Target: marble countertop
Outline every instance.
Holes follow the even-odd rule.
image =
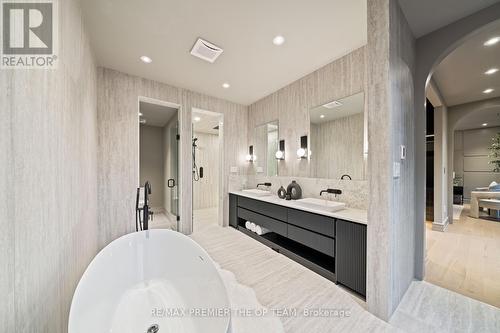
[[[322,210],[305,207],[301,205],[297,205],[293,200],[288,200],[280,199],[277,195],[257,196],[241,191],[230,191],[229,193],[261,201],[283,206],[286,207],[304,211],[341,219],[361,224],[367,225],[367,211],[359,209],[347,208],[334,212],[330,212]]]

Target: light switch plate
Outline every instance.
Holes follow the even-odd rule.
[[[238,173],[238,167],[235,166],[231,166],[230,168],[230,172],[233,173]]]
[[[404,145],[400,145],[400,156],[401,160],[405,160],[406,158],[407,153],[406,146]]]
[[[393,167],[393,178],[395,179],[400,178],[401,174],[401,163],[399,162],[394,162]]]
[[[263,167],[257,167],[256,170],[257,173],[263,173]]]

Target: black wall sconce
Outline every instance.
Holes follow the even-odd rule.
[[[303,136],[301,136],[300,141],[300,147],[297,151],[297,157],[301,159],[307,159],[308,157],[308,150],[307,143],[308,145],[307,135]]]
[[[247,162],[254,162],[256,160],[256,156],[253,153],[253,145],[249,146],[248,156],[247,154],[246,157]]]
[[[284,160],[285,158],[285,142],[284,140],[280,140],[279,142],[279,146],[278,150],[275,155],[276,159],[279,160]]]

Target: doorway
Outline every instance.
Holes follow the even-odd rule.
[[[497,217],[497,208],[500,203],[500,188],[497,184],[500,180],[500,173],[495,168],[494,148],[495,138],[500,138],[500,92],[495,89],[500,83],[497,66],[500,55],[500,46],[488,45],[488,40],[500,34],[500,21],[496,21],[457,43],[452,50],[447,51],[429,74],[426,88],[427,108],[427,139],[432,138],[433,153],[427,156],[427,190],[432,187],[432,197],[428,195],[428,208],[433,210],[423,226],[424,246],[425,281],[500,308],[500,291],[498,263],[500,259],[500,252],[497,245],[500,240],[500,221]],[[485,207],[481,209],[481,201]],[[433,180],[430,187],[429,179]]]
[[[193,108],[192,117],[192,173],[193,193],[192,197],[193,217],[193,230],[197,232],[202,231],[204,228],[217,225],[222,217],[222,195],[221,191],[222,187],[223,151],[223,115],[220,113]]]
[[[179,188],[178,184],[179,174],[179,106],[175,104],[140,97],[139,102],[139,173],[137,202],[136,209],[140,210],[144,205],[145,184],[148,183],[152,192],[147,194],[147,203],[150,216],[148,223],[148,229],[165,229],[178,230],[179,214]],[[144,217],[140,226],[144,229]]]

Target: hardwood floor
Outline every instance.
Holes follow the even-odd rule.
[[[427,243],[425,280],[429,282],[464,295],[500,308],[500,222],[483,219],[477,219],[469,217],[469,208],[467,204],[461,213],[460,219],[449,225],[445,232],[433,231],[429,222],[426,223],[427,231],[426,235]]]
[[[253,289],[262,305],[270,309],[282,309],[297,310],[296,315],[284,315],[280,316],[286,332],[300,333],[307,332],[390,332],[394,331],[421,332],[500,332],[500,309],[493,307],[423,281],[414,281],[388,324],[368,312],[360,301],[342,288],[238,231],[232,228],[221,228],[217,223],[217,215],[209,211],[196,211],[194,215],[194,233],[190,236],[202,246],[223,269],[233,272],[238,282]],[[328,317],[305,316],[303,311],[312,309],[332,309],[344,311]]]

